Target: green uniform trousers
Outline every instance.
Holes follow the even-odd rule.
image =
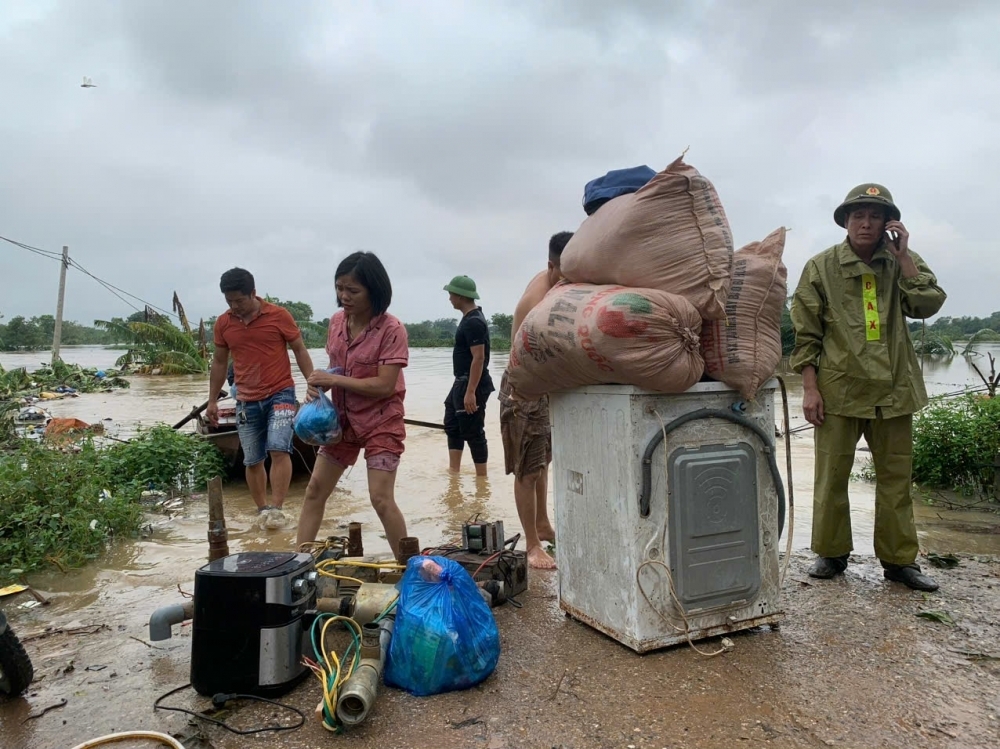
[[[857,442],[863,434],[871,450],[876,476],[874,547],[877,557],[883,562],[898,565],[912,564],[916,558],[918,547],[911,496],[912,444],[912,414],[883,420],[880,408],[875,419],[865,419],[826,414],[823,425],[815,430],[815,465],[812,538],[812,550],[820,556],[831,558],[849,554],[853,549],[848,488]]]

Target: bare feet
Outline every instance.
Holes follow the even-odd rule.
[[[556,561],[539,546],[531,547],[527,552],[527,560],[529,567],[536,569],[556,569]]]
[[[540,541],[555,543],[555,532],[550,522],[546,521],[536,524],[536,531]]]

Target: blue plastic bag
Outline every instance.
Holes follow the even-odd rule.
[[[296,414],[293,427],[296,435],[305,443],[317,446],[331,445],[339,442],[342,437],[339,415],[335,406],[326,394],[321,389],[318,398],[302,405]],[[326,370],[331,373],[341,373],[338,367],[336,370]]]
[[[400,585],[400,590],[385,676],[386,684],[404,689],[417,697],[468,688],[481,682],[494,671],[500,656],[500,639],[494,616],[468,572],[455,561],[439,556],[417,556],[410,559]]]

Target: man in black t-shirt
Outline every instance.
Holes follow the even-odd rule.
[[[488,446],[484,427],[486,402],[494,387],[489,371],[490,351],[490,337],[488,325],[483,311],[475,302],[479,297],[475,282],[467,276],[457,276],[443,289],[449,292],[449,298],[454,308],[464,314],[457,328],[453,356],[453,372],[455,381],[445,401],[444,425],[448,441],[450,470],[459,473],[464,445],[468,444],[478,477],[487,475]]]

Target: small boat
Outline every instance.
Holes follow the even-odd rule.
[[[239,477],[244,471],[243,461],[244,455],[237,431],[236,408],[235,400],[228,398],[219,401],[218,416],[218,425],[209,425],[202,412],[197,415],[195,431],[216,446],[225,458],[229,478]],[[298,436],[294,436],[292,457],[293,475],[311,474],[316,458],[317,448],[302,441]],[[265,465],[269,465],[270,457],[265,459]]]

